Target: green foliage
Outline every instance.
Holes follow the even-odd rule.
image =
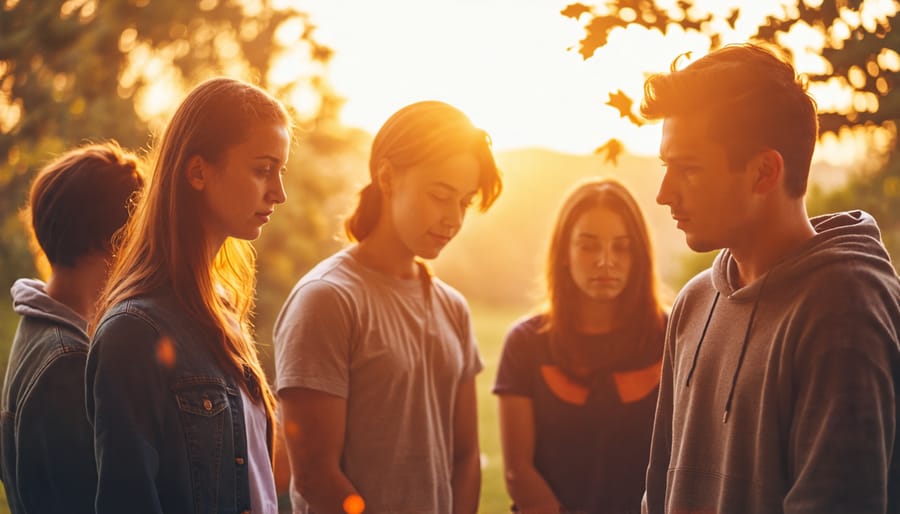
[[[289,288],[303,271],[335,248],[334,202],[349,187],[348,174],[342,155],[360,148],[363,137],[339,127],[336,120],[342,102],[331,93],[324,78],[331,50],[315,41],[313,27],[305,14],[292,8],[274,8],[275,1],[202,0],[198,2],[175,0],[70,0],[26,1],[0,0],[0,240],[0,289],[7,290],[16,278],[36,273],[18,211],[24,206],[32,177],[51,157],[87,140],[117,139],[124,147],[147,150],[166,115],[193,84],[215,75],[228,75],[253,82],[270,91],[289,105],[292,93],[303,88],[314,90],[320,100],[318,110],[300,120],[285,180],[289,201],[279,208],[258,244],[259,291],[257,323],[265,355],[272,321]],[[272,75],[274,61],[287,54],[305,74],[285,79]],[[17,318],[5,309],[0,317],[0,347],[10,344]],[[144,104],[161,85],[170,108]]]
[[[177,95],[181,84],[192,84],[216,74],[237,74],[271,90],[268,74],[273,59],[290,45],[303,44],[308,50],[308,60],[323,63],[330,57],[330,51],[316,42],[304,13],[291,9],[273,9],[271,0],[259,0],[252,12],[245,2],[227,1],[134,0],[125,2],[96,0],[6,1],[0,12],[0,199],[0,235],[4,242],[0,254],[0,285],[7,286],[18,276],[34,274],[28,249],[14,216],[22,206],[33,174],[52,156],[87,140],[117,139],[123,146],[134,148],[149,146],[150,121],[139,115],[138,101],[148,88],[173,75],[179,84],[170,84]],[[279,42],[275,32],[290,22],[303,25],[298,41]],[[156,56],[170,74],[156,71],[146,56]],[[275,89],[285,99],[297,83]]]

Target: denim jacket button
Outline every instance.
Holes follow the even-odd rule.
[[[213,406],[211,401],[208,399],[204,399],[203,402],[203,406],[206,411],[211,411]]]
[[[238,457],[235,459],[235,463],[239,465],[243,465],[245,461],[242,457]]]

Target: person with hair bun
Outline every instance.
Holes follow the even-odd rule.
[[[455,107],[436,101],[424,101],[405,106],[389,118],[374,138],[369,163],[371,182],[362,191],[355,211],[346,223],[347,235],[357,243],[320,262],[296,284],[275,323],[276,387],[283,408],[286,439],[293,476],[291,490],[294,512],[341,513],[365,506],[366,512],[473,513],[477,510],[480,486],[480,458],[478,449],[475,377],[482,367],[465,298],[433,275],[423,260],[434,259],[457,234],[472,203],[485,212],[501,191],[501,180],[491,152],[488,136]]]
[[[18,279],[11,288],[14,311],[22,317],[13,340],[3,386],[0,473],[12,514],[38,513],[93,513],[97,478],[94,457],[93,434],[85,414],[84,373],[89,344],[87,325],[95,311],[95,304],[108,276],[114,236],[130,217],[133,199],[144,185],[139,159],[113,141],[74,148],[41,169],[32,185],[26,215],[40,262],[45,258],[51,269],[47,282],[28,278]]]

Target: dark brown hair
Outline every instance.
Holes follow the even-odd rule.
[[[81,257],[97,251],[110,251],[112,238],[128,219],[133,195],[139,192],[144,183],[137,156],[123,150],[115,140],[102,143],[82,146],[65,153],[41,169],[32,184],[28,209],[34,238],[52,266],[73,267]]]
[[[792,66],[765,48],[751,44],[726,46],[699,59],[683,69],[676,67],[680,57],[673,62],[669,73],[653,75],[645,82],[641,113],[648,119],[701,115],[708,116],[707,135],[725,148],[732,168],[741,168],[758,152],[769,149],[777,150],[784,160],[786,189],[791,196],[798,197],[806,193],[810,163],[818,132],[818,125],[815,101],[806,93],[806,82],[796,74]]]

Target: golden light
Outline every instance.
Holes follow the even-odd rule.
[[[359,495],[355,494],[351,494],[344,500],[343,505],[343,509],[346,514],[360,514],[364,511],[365,507],[365,502]]]
[[[170,369],[174,367],[176,359],[176,352],[172,341],[167,337],[162,337],[157,344],[156,353],[157,362],[158,362],[165,367]]]

